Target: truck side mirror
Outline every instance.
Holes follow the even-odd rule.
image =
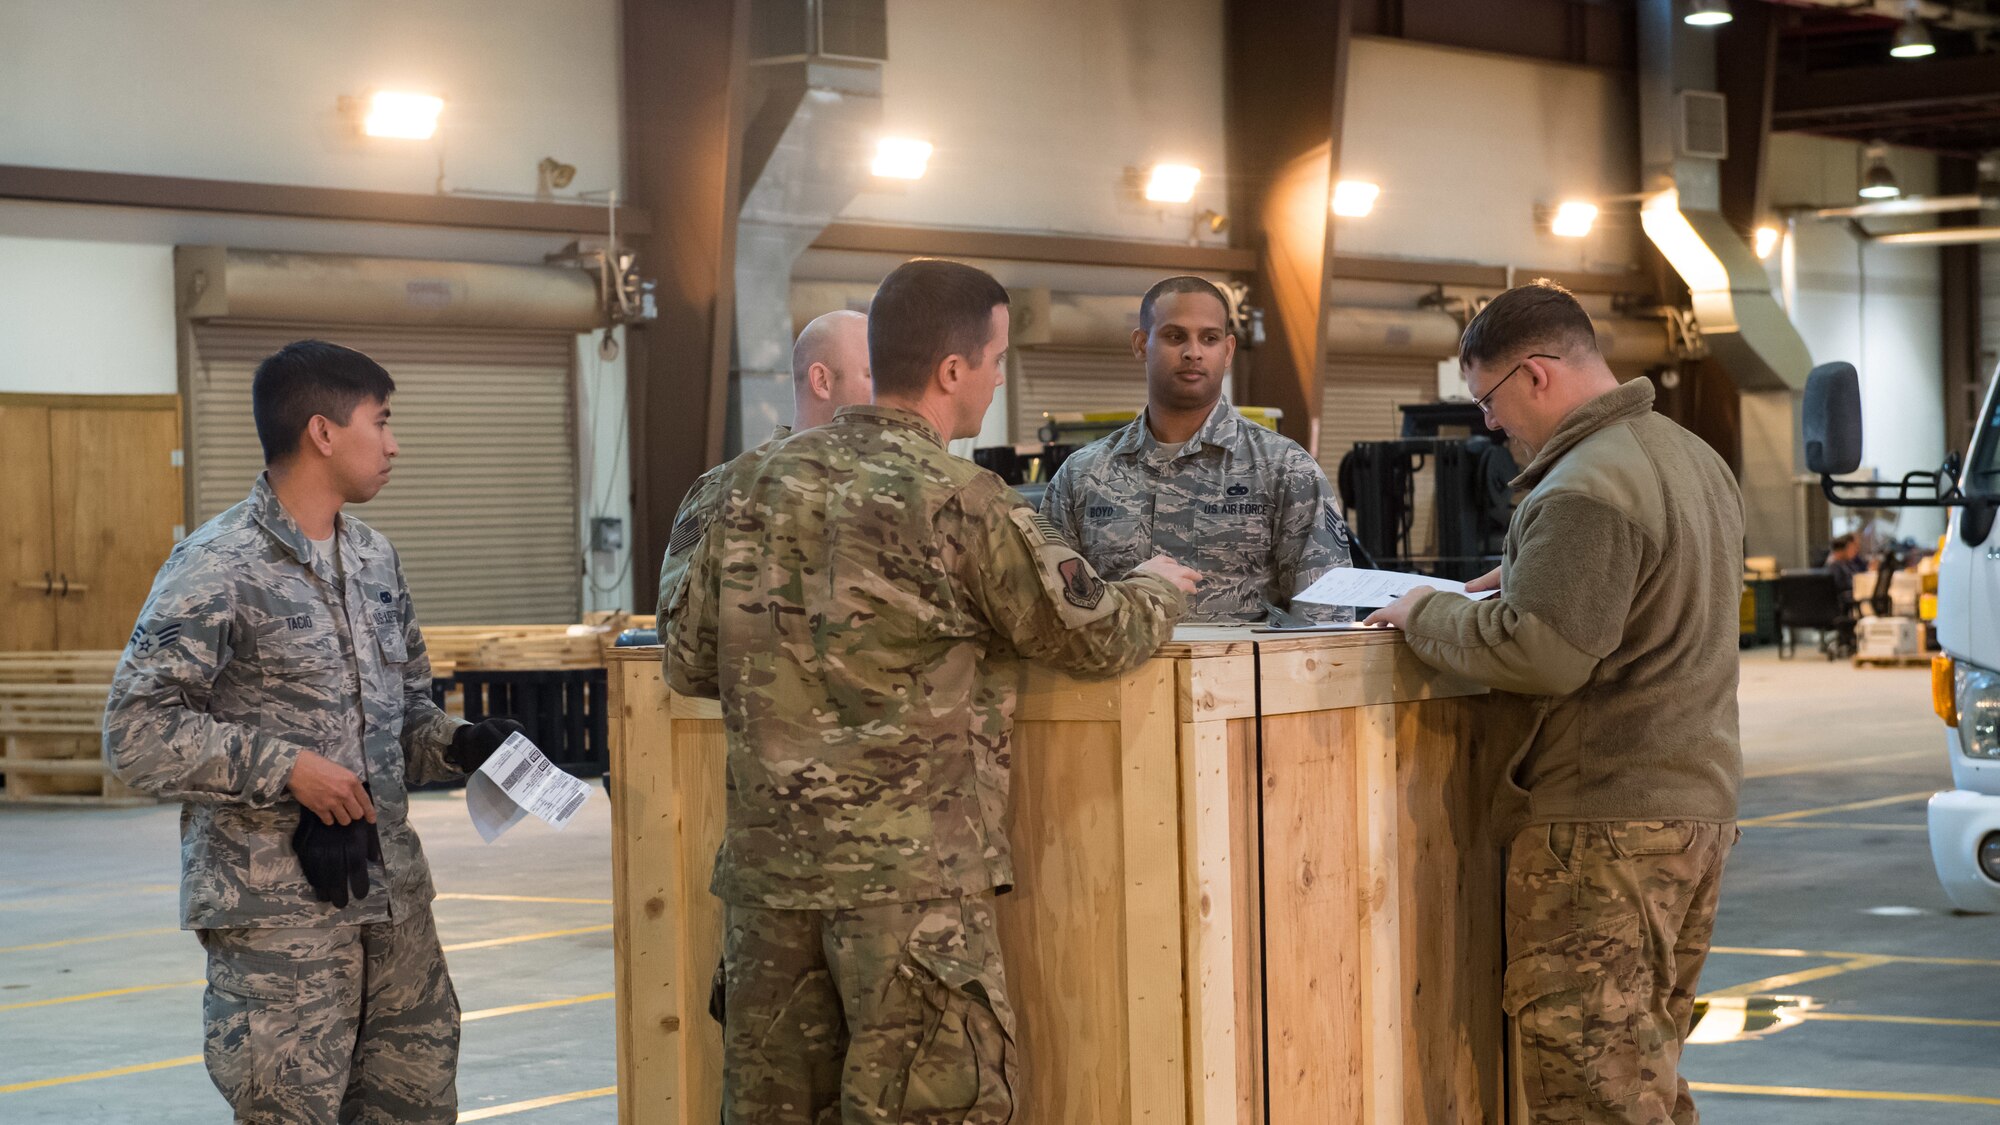
[[[1851,363],[1832,362],[1817,366],[1810,372],[1804,395],[1802,422],[1807,468],[1815,474],[1832,475],[1851,473],[1860,467],[1862,448],[1862,423],[1857,371]]]

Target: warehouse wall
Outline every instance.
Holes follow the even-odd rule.
[[[614,186],[620,165],[618,0],[430,0],[414,5],[382,0],[325,0],[310,4],[244,0],[136,4],[125,0],[10,0],[0,7],[0,155],[8,163],[122,172],[423,193],[434,190],[440,149],[453,187],[532,193],[539,159],[550,154],[579,168],[570,192]],[[337,99],[381,88],[431,93],[448,101],[436,142],[365,139],[337,111]]]
[[[9,237],[0,232],[0,393],[58,392],[73,394],[174,394],[177,386],[171,245]]]
[[[1358,219],[1336,218],[1335,248],[1342,254],[1465,261],[1530,269],[1621,270],[1633,266],[1639,233],[1635,208],[1606,206],[1590,236],[1580,239],[1557,238],[1538,227],[1536,206],[1634,192],[1638,185],[1636,100],[1630,74],[1361,36],[1352,45],[1340,168],[1341,178],[1375,182],[1382,188],[1372,215]]]
[[[884,131],[928,139],[936,146],[926,177],[905,187],[874,185],[842,212],[844,220],[1181,241],[1188,238],[1190,216],[1204,207],[1224,211],[1223,26],[1221,0],[1098,0],[1083,5],[1056,0],[1017,0],[1004,4],[940,3],[935,0],[889,0],[889,62],[884,70]],[[1165,207],[1136,199],[1125,184],[1125,169],[1158,161],[1194,164],[1205,172],[1191,204]]]
[[[1819,222],[1801,215],[1794,224],[1792,317],[1816,363],[1844,360],[1854,363],[1860,375],[1864,425],[1864,464],[1886,477],[1937,467],[1945,454],[1939,263],[1935,248],[1867,245],[1850,235],[1844,222]],[[1772,137],[1768,173],[1772,206],[1844,206],[1857,202],[1861,147],[1855,143],[1782,133]],[[1892,149],[1890,162],[1906,194],[1927,194],[1935,191],[1935,161],[1928,154]],[[1926,540],[1942,532],[1944,517],[1940,511],[1917,509],[1902,514],[1899,533]],[[1777,287],[1782,285],[1784,269],[1778,253],[1766,262]]]

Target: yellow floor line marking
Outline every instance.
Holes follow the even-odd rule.
[[[0,1086],[0,1095],[94,1080],[111,1078],[197,1064],[203,1061],[202,1055],[189,1056],[78,1074],[29,1081]],[[615,994],[606,992],[561,999],[484,1009],[461,1015],[461,1023],[526,1012],[610,999]],[[499,1109],[511,1113],[558,1103],[552,1099],[531,1103],[511,1103],[512,1108],[504,1106],[478,1111],[489,1116],[500,1116]],[[601,1092],[581,1092],[577,1094],[562,1096],[561,1100],[579,1100],[585,1096],[601,1096]]]
[[[40,896],[35,898],[6,901],[0,901],[0,910],[30,909],[54,903],[60,903],[92,898],[115,897],[128,895],[176,892],[179,888],[178,884],[126,884],[123,889],[109,890],[82,891]]]
[[[1789,776],[1806,773],[1827,772],[1846,769],[1851,767],[1921,757],[1928,758],[1940,755],[1937,749],[1924,749],[1834,760],[1825,760],[1806,764],[1776,768],[1766,771],[1745,773],[1744,778],[1749,780]]]
[[[602,992],[582,996],[484,1009],[462,1014],[461,1022],[470,1022],[507,1015],[612,999],[616,994],[612,992]]]
[[[1793,973],[1769,977],[1704,993],[1704,998],[1743,997],[1774,992],[1795,987],[1802,984],[1884,964],[1888,958],[1861,956],[1839,963]]]
[[[205,984],[205,979],[127,987],[74,995],[0,1005],[0,1012],[5,1012],[66,1004],[104,998],[157,991],[201,986]]]
[[[1754,947],[1715,946],[1709,951],[1713,954],[1724,954],[1816,959],[1849,959],[1872,958],[1887,963],[1982,967],[2000,967],[2000,960],[1986,959],[1893,955],[1852,952]]]
[[[456,1120],[461,1123],[471,1122],[515,1114],[567,1103],[616,1095],[617,1089],[616,1085],[505,1104],[461,1113]]]
[[[0,947],[0,954],[33,951],[67,946],[166,934],[181,933],[180,929],[169,927],[72,938],[8,947]]]
[[[439,893],[435,897],[441,900],[481,901],[519,903],[541,903],[595,905],[614,905],[614,899],[601,898],[550,897],[471,893],[458,893]]]
[[[16,1010],[51,1006],[161,990],[200,986],[206,984],[205,979],[144,985],[0,1005],[0,1013]],[[601,932],[612,929],[610,923],[592,926],[452,944],[441,947],[447,952],[454,952],[516,944],[574,935]]]
[[[1809,1087],[1763,1086],[1700,1082],[1688,1082],[1690,1090],[1700,1092],[1791,1097],[1854,1100],[1898,1101],[1971,1105],[2000,1106],[2000,1098],[1953,1094],[1814,1088]]]
[[[1831,813],[1877,808],[1930,798],[1938,789],[1934,786],[1921,791],[1841,804],[1837,805],[1789,812],[1742,820],[1738,824],[1745,826],[1759,826],[1803,819]]]
[[[508,937],[458,943],[442,946],[445,952],[454,952],[515,944],[568,936],[605,932],[613,928],[611,923]]]
[[[1929,1026],[2000,1028],[2000,1020],[1901,1016],[1848,1013],[1834,1013],[1815,1011],[1804,1011],[1796,1013],[1802,1020],[1821,1021],[1882,1023]]]
[[[1774,822],[1742,822],[1744,827],[1794,829],[1829,829],[1871,831],[1897,831],[1928,832],[1928,824],[1907,824],[1810,821]]]
[[[24,1082],[0,1086],[0,1094],[7,1094],[54,1086],[161,1070],[200,1063],[203,1056],[195,1055],[80,1074]]]

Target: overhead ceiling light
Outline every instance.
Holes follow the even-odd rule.
[[[1170,203],[1185,203],[1191,200],[1202,173],[1198,168],[1187,165],[1162,163],[1152,167],[1144,188],[1144,198],[1150,202]]]
[[[366,136],[418,140],[429,139],[435,134],[444,100],[430,95],[384,91],[373,93],[362,126]]]
[[[1599,210],[1594,204],[1578,201],[1566,201],[1559,205],[1550,223],[1550,232],[1560,237],[1580,238],[1588,235]]]
[[[1886,160],[1886,149],[1880,145],[1871,145],[1866,149],[1867,163],[1858,194],[1866,199],[1884,199],[1897,198],[1902,194],[1900,186]]]
[[[876,154],[871,164],[871,173],[877,177],[906,180],[919,180],[926,174],[928,161],[935,148],[930,142],[916,139],[887,137],[879,140]]]
[[[1684,22],[1690,25],[1704,27],[1715,26],[1730,23],[1734,17],[1728,0],[1692,0],[1688,12],[1684,17]]]
[[[1927,26],[1919,20],[1913,3],[1910,8],[1905,20],[1895,32],[1890,54],[1898,59],[1914,59],[1926,57],[1935,53],[1936,49]]]
[[[1767,225],[1758,227],[1754,234],[1754,246],[1757,257],[1761,260],[1768,259],[1770,255],[1777,245],[1780,237],[1780,232],[1777,228]]]
[[[1333,214],[1344,217],[1364,217],[1370,214],[1380,191],[1379,185],[1366,181],[1344,180],[1337,183],[1333,195],[1331,206]]]

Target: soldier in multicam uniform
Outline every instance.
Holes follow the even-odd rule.
[[[1121,575],[1153,553],[1164,553],[1202,572],[1202,589],[1192,600],[1190,620],[1263,621],[1271,608],[1290,610],[1292,596],[1330,568],[1350,565],[1349,534],[1326,476],[1309,454],[1295,442],[1247,420],[1220,396],[1235,349],[1225,298],[1215,286],[1199,277],[1179,276],[1160,281],[1143,298],[1131,348],[1147,369],[1148,403],[1138,420],[1068,456],[1046,491],[1041,509],[1058,531],[1104,575]],[[1320,621],[1351,621],[1351,609],[1317,607],[1299,614]]]
[[[443,714],[431,700],[429,663],[396,552],[386,540],[339,509],[371,498],[386,484],[397,447],[388,427],[390,375],[359,351],[303,340],[265,359],[254,376],[253,408],[268,467],[247,498],[188,536],[163,565],[117,671],[106,712],[104,754],[120,780],[143,792],[183,802],[181,915],[206,949],[205,1056],[209,1073],[240,1121],[274,1125],[455,1121],[459,1011],[431,916],[432,882],[408,813],[407,784],[459,777],[482,762],[518,724],[495,718],[473,726]]]
[[[679,692],[721,699],[728,744],[727,825],[711,888],[726,906],[725,1121],[763,1125],[955,1121],[991,1125],[1011,1120],[1019,1096],[1014,1031],[992,902],[1014,879],[1003,823],[1008,801],[1011,720],[1022,660],[1035,660],[1083,675],[1116,676],[1149,658],[1182,614],[1196,574],[1164,557],[1143,561],[1125,581],[1106,583],[995,476],[947,453],[945,440],[976,434],[998,382],[1007,341],[1007,294],[990,276],[958,263],[917,259],[891,273],[875,296],[868,326],[877,400],[742,462],[724,478],[723,501],[668,618],[668,679]]]
[[[657,610],[662,626],[685,576],[689,560],[720,501],[720,480],[739,461],[753,459],[795,432],[827,424],[840,407],[870,402],[872,378],[868,355],[866,315],[850,310],[835,310],[813,319],[799,335],[792,353],[795,413],[792,427],[778,425],[769,441],[705,472],[695,481],[676,512],[669,545],[661,566]]]

